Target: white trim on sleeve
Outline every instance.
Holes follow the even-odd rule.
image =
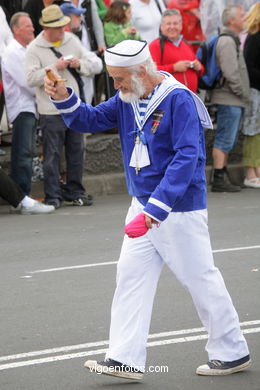
[[[151,214],[145,211],[143,211],[144,214],[155,220],[160,223],[162,222],[162,221],[155,217]]]
[[[160,201],[154,198],[149,198],[148,203],[154,204],[156,206],[160,208],[168,213],[171,212],[172,208]]]
[[[63,114],[70,113],[74,111],[80,106],[81,100],[78,98],[76,103],[72,106],[66,109],[61,109],[57,108],[57,105],[56,107],[62,115]]]

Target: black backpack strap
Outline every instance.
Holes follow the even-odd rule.
[[[78,85],[80,98],[83,102],[85,102],[84,85],[84,84],[80,76],[77,71],[73,68],[68,67],[67,70],[69,71],[76,81]],[[57,58],[61,58],[63,55],[53,47],[49,47]]]
[[[164,48],[165,42],[167,39],[167,37],[166,37],[162,34],[160,32],[159,41],[161,56],[161,63],[163,62]]]
[[[155,2],[159,10],[160,14],[164,13],[163,12],[158,0],[155,0]]]
[[[236,45],[237,55],[238,58],[239,54],[240,48],[239,50],[240,45],[240,41],[238,37],[236,37],[232,34],[223,32],[224,33],[220,33],[219,35],[219,39],[222,36],[227,36],[231,37],[234,41]]]
[[[92,17],[92,10],[91,0],[84,0],[81,5],[81,7],[86,9],[86,11],[84,15],[86,26],[87,31],[89,39],[91,50],[92,51],[96,51],[98,48],[97,40],[95,35]]]
[[[207,56],[207,52],[206,43],[205,41],[201,43],[200,46],[202,55],[200,61],[205,67]]]

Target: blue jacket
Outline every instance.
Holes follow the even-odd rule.
[[[125,103],[119,98],[118,94],[95,107],[80,102],[77,96],[69,89],[70,95],[65,101],[54,101],[55,107],[59,109],[66,124],[72,130],[83,132],[100,132],[117,126],[119,132],[127,183],[129,194],[136,197],[144,206],[144,212],[160,222],[166,219],[169,212],[186,212],[206,208],[205,148],[204,143],[204,131],[198,116],[194,101],[189,91],[177,87],[164,98],[156,109],[163,113],[161,121],[155,132],[151,132],[155,118],[152,113],[145,123],[143,129],[146,139],[151,164],[141,169],[137,175],[134,168],[129,165],[135,141],[135,136],[132,131],[136,129],[134,112],[131,104]]]

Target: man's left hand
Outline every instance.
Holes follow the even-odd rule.
[[[159,222],[156,220],[155,220],[147,215],[145,215],[145,221],[147,228],[151,229],[154,226],[152,225],[157,225],[157,227],[159,226]]]
[[[196,72],[200,72],[201,70],[201,64],[198,60],[194,60],[193,64],[193,68]]]
[[[70,61],[69,67],[71,68],[75,68],[76,69],[80,68],[80,60],[77,58],[74,58],[71,60]]]

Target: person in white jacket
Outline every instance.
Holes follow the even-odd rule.
[[[64,31],[65,26],[70,22],[70,18],[64,15],[59,6],[52,5],[42,10],[42,16],[40,23],[44,29],[29,46],[26,55],[26,78],[29,86],[36,88],[36,95],[40,120],[40,126],[43,132],[44,182],[45,202],[59,208],[64,200],[75,206],[88,206],[92,204],[92,200],[86,193],[82,182],[84,159],[84,148],[83,135],[71,131],[63,122],[58,110],[54,108],[43,88],[45,68],[49,67],[59,72],[62,78],[66,79],[71,87],[78,93],[82,92],[83,88],[80,76],[90,76],[99,73],[102,69],[102,61],[92,52],[86,51],[79,40],[74,34]],[[65,146],[67,180],[66,185],[61,188],[60,183],[60,158],[63,146]]]
[[[71,18],[71,22],[66,27],[66,31],[69,31],[75,34],[80,38],[81,42],[85,49],[91,51],[90,41],[88,37],[88,30],[85,21],[83,21],[85,12],[86,14],[86,9],[79,6],[76,6],[72,3],[68,2],[64,2],[60,7],[63,13]],[[94,96],[94,75],[90,76],[81,76],[84,83],[85,102],[91,104]],[[101,51],[105,50],[104,37],[101,45],[99,46]],[[97,17],[99,18],[97,12],[96,10]],[[103,26],[102,29],[103,32]]]
[[[140,34],[142,39],[147,41],[148,44],[159,36],[159,31],[161,20],[162,13],[164,12],[165,8],[164,2],[161,0],[129,0],[132,8],[132,23]]]
[[[2,58],[2,73],[7,114],[9,123],[13,123],[12,134],[11,165],[11,176],[14,181],[19,184],[25,194],[29,195],[31,191],[32,167],[32,162],[34,155],[36,126],[37,122],[36,117],[36,111],[35,90],[28,87],[25,77],[24,67],[26,47],[34,38],[34,28],[31,19],[27,13],[19,12],[13,15],[10,21],[10,25],[14,34],[14,38],[7,47]]]
[[[2,78],[1,71],[1,67],[2,57],[7,46],[11,41],[13,37],[11,30],[7,22],[5,13],[2,7],[0,5],[0,84]],[[3,92],[0,92],[0,121],[1,121],[4,109],[4,97]],[[4,150],[0,149],[0,155],[5,155],[6,153]]]
[[[4,12],[1,6],[0,7],[0,63],[5,49],[12,39],[13,37],[12,32],[7,22],[5,13]]]

